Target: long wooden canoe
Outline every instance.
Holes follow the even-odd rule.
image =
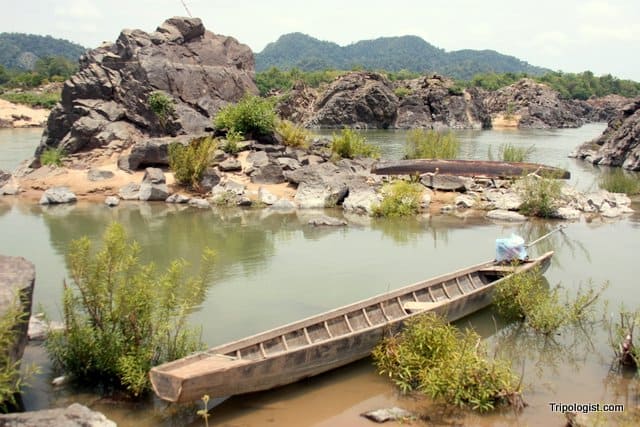
[[[474,160],[415,159],[414,159],[402,160],[380,161],[372,168],[372,174],[385,175],[412,175],[428,173],[438,173],[444,175],[450,175],[470,177],[505,178],[515,178],[535,172],[541,175],[553,177],[559,179],[570,179],[570,172],[563,169],[536,163]]]
[[[480,264],[401,288],[255,335],[209,349],[153,368],[150,373],[151,383],[156,394],[162,399],[173,402],[187,402],[197,400],[207,393],[211,397],[221,397],[269,389],[316,375],[366,357],[386,334],[398,332],[405,320],[424,311],[433,311],[445,316],[450,321],[457,320],[491,304],[493,288],[506,276],[539,267],[545,271],[554,252],[549,252],[516,266],[498,265],[493,261]]]

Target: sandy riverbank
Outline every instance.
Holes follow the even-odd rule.
[[[50,110],[46,109],[38,109],[19,104],[15,104],[0,98],[0,128],[13,128],[36,127],[40,127],[45,126]]]

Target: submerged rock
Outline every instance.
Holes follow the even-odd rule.
[[[408,421],[416,419],[416,415],[408,411],[401,408],[395,407],[380,409],[366,412],[359,415],[373,421],[379,423],[383,423],[389,421]]]
[[[309,225],[318,226],[347,226],[347,221],[336,218],[330,217],[326,215],[321,215],[310,219],[308,222]]]
[[[4,415],[0,415],[0,425],[9,427],[11,426],[30,427],[53,426],[76,427],[117,427],[116,423],[106,418],[102,413],[92,410],[85,406],[75,402],[66,408],[51,409],[8,414]]]

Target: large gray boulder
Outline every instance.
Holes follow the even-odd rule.
[[[37,427],[46,426],[69,427],[117,427],[116,423],[106,418],[102,413],[92,410],[85,406],[75,402],[66,408],[61,408],[0,415],[0,426],[5,427]]]
[[[602,134],[594,140],[585,143],[569,156],[580,158],[597,165],[617,166],[634,171],[640,170],[640,97],[625,106],[615,118],[608,122],[608,126]]]
[[[1,348],[0,352],[7,352],[11,362],[17,362],[21,360],[28,340],[27,334],[28,328],[28,320],[31,314],[32,300],[35,281],[35,268],[33,264],[27,260],[21,257],[15,257],[0,255],[0,316],[2,316],[18,304],[19,312],[24,313],[24,322],[15,325],[15,339],[12,345],[8,348]],[[2,422],[0,418],[0,426]]]
[[[204,135],[183,135],[175,137],[146,138],[134,143],[129,154],[120,156],[118,160],[118,167],[126,171],[133,171],[145,166],[169,166],[169,146],[175,143],[178,143],[186,146],[192,139],[201,137]]]
[[[254,81],[254,61],[251,49],[232,38],[206,31],[200,19],[194,18],[175,17],[167,20],[152,33],[136,30],[123,30],[114,43],[106,43],[82,56],[80,60],[80,71],[65,82],[62,92],[62,100],[51,112],[40,145],[36,151],[36,158],[48,147],[61,147],[69,154],[106,145],[117,140],[125,147],[145,136],[155,137],[183,134],[200,134],[211,126],[211,119],[227,103],[236,102],[246,93],[258,93]],[[150,109],[148,99],[153,92],[160,92],[173,101],[175,111],[162,121]]]
[[[54,187],[46,190],[43,194],[39,202],[42,205],[71,203],[77,200],[77,196],[66,187]]]

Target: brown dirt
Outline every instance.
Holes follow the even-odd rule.
[[[521,121],[521,116],[516,114],[509,116],[501,114],[497,114],[492,117],[492,125],[493,129],[517,129],[519,125],[520,119]]]

